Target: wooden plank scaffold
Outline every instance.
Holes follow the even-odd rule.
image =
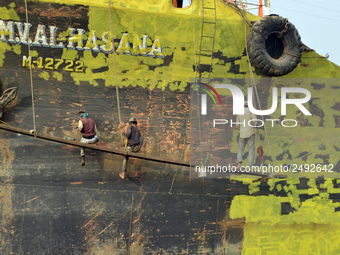
[[[141,159],[156,162],[174,165],[186,167],[191,167],[190,163],[185,161],[168,159],[156,156],[146,155],[139,153],[131,152],[123,150],[118,150],[110,148],[99,146],[92,144],[88,144],[62,138],[55,137],[47,135],[42,133],[36,132],[30,132],[30,131],[18,128],[3,124],[0,124],[0,129],[24,135],[33,137],[44,140],[65,144],[80,147],[86,148],[111,154],[120,155],[124,157],[128,157]],[[236,171],[235,174],[239,173],[240,174],[244,174],[258,176],[264,178],[287,178],[286,175],[279,174],[275,174],[275,176],[271,176],[270,173],[250,172],[244,173],[240,171]]]

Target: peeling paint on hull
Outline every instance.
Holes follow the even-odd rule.
[[[78,148],[0,131],[0,218],[0,253],[5,254],[251,254],[303,254],[307,251],[313,254],[338,254],[340,245],[337,228],[339,221],[339,181],[335,172],[334,178],[323,178],[318,175],[252,183],[251,179],[236,176],[226,179],[198,179],[189,177],[189,171],[185,168],[132,159],[129,167],[130,181],[123,181],[118,176],[121,166],[121,157],[90,150],[86,150],[86,166],[81,168]],[[193,4],[192,9],[182,10],[173,8],[170,1],[148,1],[142,6],[136,1],[120,1],[113,1],[112,13],[114,44],[116,49],[117,75],[122,119],[126,122],[130,116],[135,116],[145,137],[142,153],[174,159],[190,160],[190,99],[189,82],[195,76],[201,19],[200,5]],[[37,131],[52,136],[80,139],[73,126],[77,121],[76,114],[78,110],[86,110],[97,123],[101,136],[99,144],[111,148],[120,148],[121,140],[118,130],[118,117],[115,75],[112,53],[97,49],[110,49],[109,38],[102,35],[111,33],[107,1],[47,1],[28,1],[29,22],[32,26],[28,36],[39,45],[31,45],[31,51]],[[313,51],[303,53],[300,66],[284,78],[306,78],[300,85],[311,90],[313,97],[308,107],[316,118],[309,119],[294,111],[289,112],[303,124],[295,135],[281,131],[271,133],[277,162],[284,162],[300,156],[328,141],[339,127],[339,67],[321,58]],[[10,125],[28,130],[33,129],[32,105],[28,50],[14,25],[14,40],[18,37],[22,43],[0,40],[0,74],[1,92],[10,87],[18,87],[18,96],[5,112],[3,120]],[[232,80],[249,78],[249,69],[245,53],[243,20],[232,8],[218,2],[218,26],[216,48],[213,57],[212,78],[226,78]],[[26,12],[22,1],[1,1],[0,19],[7,29],[9,22],[25,24]],[[306,160],[334,163],[336,172],[340,170],[339,145],[337,141]],[[235,161],[237,132],[232,132],[226,157]],[[260,90],[265,103],[269,105],[270,86],[262,86]],[[227,111],[231,110],[230,96],[221,95]],[[310,78],[333,78],[332,83],[316,82]],[[198,72],[204,77],[210,68],[204,65]],[[10,40],[10,31],[2,31],[1,35]],[[56,27],[54,44],[50,30]],[[52,47],[61,42],[64,48]],[[80,31],[84,31],[84,37],[78,36]],[[218,134],[212,138],[218,142]]]

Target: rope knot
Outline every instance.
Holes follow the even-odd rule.
[[[33,134],[36,139],[37,137],[37,131],[35,130],[30,130],[29,132],[32,136]]]

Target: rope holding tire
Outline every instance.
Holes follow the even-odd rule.
[[[300,61],[302,50],[302,44],[300,36],[295,26],[282,17],[277,15],[269,15],[257,21],[252,27],[249,33],[247,41],[247,48],[251,65],[255,68],[257,72],[265,76],[281,76],[289,73],[294,70]]]

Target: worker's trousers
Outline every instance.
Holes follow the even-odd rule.
[[[96,143],[98,139],[97,135],[92,138],[90,139],[85,138],[81,138],[80,142],[83,143],[92,144]],[[85,149],[83,148],[81,148],[80,156],[81,154],[81,156],[85,156]]]
[[[242,163],[243,161],[243,154],[246,144],[248,145],[248,150],[249,154],[248,163],[249,166],[253,166],[254,162],[255,154],[255,134],[254,134],[247,138],[239,138],[238,148],[237,157],[237,161],[238,163]]]

